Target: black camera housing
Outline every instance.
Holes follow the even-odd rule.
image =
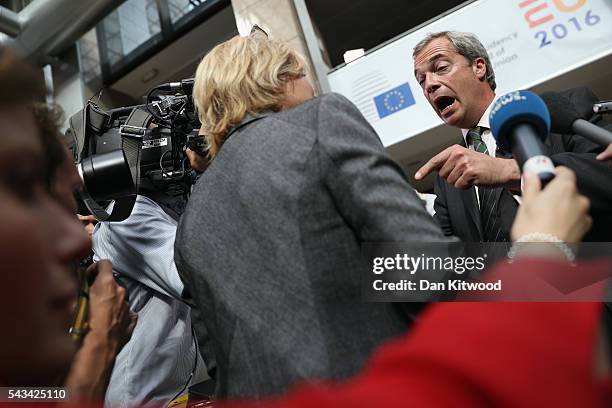
[[[74,138],[73,154],[84,186],[79,195],[79,208],[85,207],[101,221],[120,221],[128,217],[132,209],[142,181],[162,191],[167,191],[174,195],[187,193],[193,177],[188,160],[184,153],[186,146],[203,155],[206,150],[205,138],[198,135],[199,124],[190,96],[172,89],[173,94],[162,96],[152,100],[150,91],[146,104],[119,108],[105,111],[91,101],[71,118],[69,131]],[[164,89],[164,84],[153,89]],[[109,211],[110,201],[115,203]]]

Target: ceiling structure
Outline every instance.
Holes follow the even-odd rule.
[[[128,73],[110,86],[112,89],[137,98],[146,94],[156,84],[175,81],[186,78],[193,77],[196,67],[203,55],[220,42],[238,34],[234,15],[231,7],[226,7],[169,45]]]
[[[101,19],[121,4],[124,0],[99,0],[93,1],[71,0],[40,0],[31,2],[17,13],[3,6],[0,7],[0,45],[11,48],[19,54],[43,65],[51,58],[61,53]]]
[[[413,0],[409,1],[403,0],[305,0],[311,18],[319,34],[329,56],[332,66],[337,66],[343,63],[343,53],[348,50],[363,48],[367,51],[427,21],[444,13],[458,5],[467,2],[463,0]]]

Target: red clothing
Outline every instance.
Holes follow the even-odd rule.
[[[612,406],[612,382],[610,378],[606,381],[595,378],[594,369],[596,339],[600,328],[601,303],[444,303],[432,305],[409,335],[384,346],[374,355],[360,375],[342,384],[319,384],[301,385],[287,396],[264,403],[265,407],[464,407],[607,407]],[[525,260],[497,266],[491,273],[501,277],[516,271],[570,268],[569,265],[549,261]],[[610,268],[610,261],[580,265],[572,271],[593,273]]]

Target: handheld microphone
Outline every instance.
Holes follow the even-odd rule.
[[[181,92],[188,95],[192,94],[194,83],[194,78],[190,78],[188,79],[184,79],[179,82],[171,82],[158,85],[156,89],[173,92]]]
[[[492,108],[490,115],[490,123],[491,131],[497,143],[503,150],[512,152],[523,172],[529,172],[537,174],[541,181],[543,186],[554,178],[554,166],[551,159],[544,154],[543,142],[549,134],[550,126],[550,115],[545,104],[539,96],[529,91],[515,91],[502,96],[498,99]]]
[[[554,92],[547,92],[540,95],[547,106],[551,116],[551,131],[555,133],[564,134],[577,134],[582,136],[599,145],[606,147],[612,143],[612,133],[588,121],[579,113],[570,99],[560,93]]]

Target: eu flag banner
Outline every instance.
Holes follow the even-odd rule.
[[[403,84],[374,97],[374,101],[378,112],[378,114],[381,119],[415,104],[415,100],[408,83]]]

